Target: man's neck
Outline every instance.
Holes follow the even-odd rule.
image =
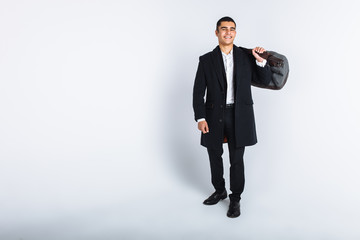
[[[233,48],[233,44],[229,45],[223,45],[219,44],[219,46],[222,52],[226,54],[226,55],[230,53]]]

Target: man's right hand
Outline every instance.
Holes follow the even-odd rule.
[[[199,122],[198,123],[198,129],[203,133],[205,134],[209,132],[209,130],[208,125],[206,121],[201,121]]]

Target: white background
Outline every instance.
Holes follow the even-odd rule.
[[[359,73],[360,19],[355,1],[144,1],[73,1],[3,1],[0,5],[0,240],[161,239],[249,239],[257,240],[320,239],[360,239],[359,148],[360,120]],[[242,214],[238,219],[227,219],[228,199],[215,206],[203,206],[202,201],[213,192],[206,149],[199,145],[200,137],[192,112],[192,88],[199,56],[213,49],[218,44],[214,33],[216,21],[226,15],[233,17],[237,23],[236,44],[250,48],[259,45],[287,56],[290,63],[290,74],[287,85],[280,91],[253,88],[259,144],[245,150],[246,186],[241,202]],[[227,171],[228,156],[225,150],[224,160]]]

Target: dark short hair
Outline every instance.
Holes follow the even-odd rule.
[[[236,28],[236,24],[235,21],[230,17],[226,16],[224,17],[223,17],[217,21],[216,28],[217,32],[218,30],[218,28],[221,24],[221,22],[233,22],[235,25]]]

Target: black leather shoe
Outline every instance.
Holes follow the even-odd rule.
[[[237,201],[230,201],[229,210],[228,208],[227,216],[231,218],[235,218],[239,216],[240,216],[240,203]]]
[[[218,193],[216,192],[214,193],[208,198],[203,202],[203,204],[208,205],[213,205],[218,203],[219,201],[224,199],[227,198],[227,193],[225,189],[222,193]]]

